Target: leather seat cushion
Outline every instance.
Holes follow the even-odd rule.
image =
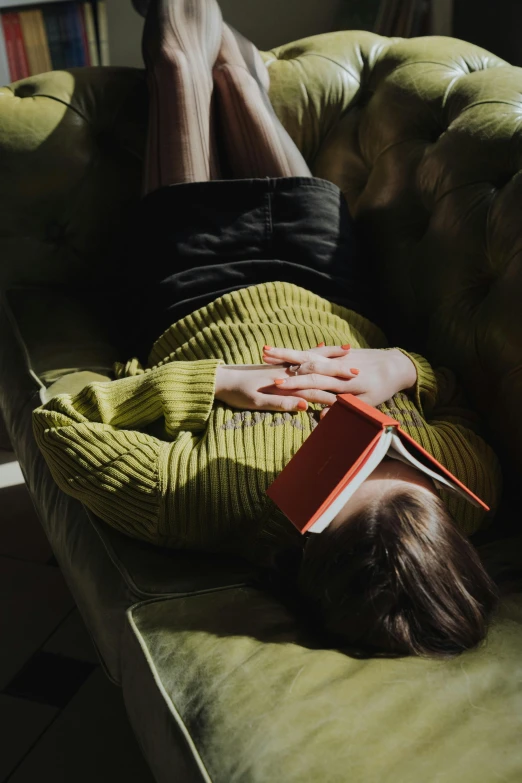
[[[154,600],[131,607],[123,645],[123,680],[127,710],[158,783],[171,781],[173,769],[180,769],[180,780],[220,783],[283,781],[287,783],[357,781],[372,783],[416,783],[438,780],[445,783],[518,782],[522,779],[522,656],[522,595],[505,599],[484,646],[448,662],[416,658],[356,660],[338,650],[325,650],[298,625],[284,606],[256,589],[241,587],[200,595]]]

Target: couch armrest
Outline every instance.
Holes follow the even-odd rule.
[[[40,387],[42,399],[48,397],[46,390],[53,386],[54,394],[69,390],[64,383],[64,377],[75,375],[76,379],[71,378],[72,388],[96,380],[112,378],[112,365],[118,358],[117,349],[110,343],[107,328],[102,322],[95,299],[90,306],[76,291],[55,288],[17,287],[2,291],[2,306],[9,320],[20,349],[24,356],[28,371]]]

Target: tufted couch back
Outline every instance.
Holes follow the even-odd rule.
[[[485,415],[506,467],[522,467],[522,420],[519,414],[522,386],[522,71],[474,45],[450,38],[387,39],[370,33],[345,31],[312,37],[262,53],[270,69],[272,105],[318,176],[334,181],[343,191],[368,248],[368,262],[375,266],[376,285],[386,294],[388,330],[392,341],[425,353],[434,362],[454,368],[476,408]],[[92,68],[50,73],[26,79],[0,91],[0,285],[102,282],[111,262],[114,240],[129,208],[139,198],[146,123],[146,91],[143,71],[120,68]]]

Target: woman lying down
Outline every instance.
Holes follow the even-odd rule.
[[[144,305],[136,316],[136,352],[149,350],[145,369],[135,360],[119,367],[117,381],[91,384],[74,396],[59,394],[34,413],[34,433],[57,484],[113,527],[129,535],[161,546],[238,554],[265,568],[277,568],[283,552],[297,560],[293,581],[303,603],[320,617],[324,629],[348,647],[372,655],[456,655],[482,641],[495,603],[495,590],[467,537],[484,525],[486,513],[456,496],[440,491],[428,476],[398,460],[384,459],[323,533],[301,536],[264,493],[341,393],[351,393],[398,420],[405,431],[493,509],[498,505],[501,480],[497,458],[478,434],[476,416],[461,406],[451,371],[433,369],[424,358],[387,345],[384,335],[374,323],[352,250],[352,224],[343,195],[334,183],[313,177],[296,146],[277,119],[268,97],[269,74],[256,47],[224,23],[216,0],[152,0],[142,39],[151,98],[141,218],[151,237],[149,262],[160,271],[144,292]]]

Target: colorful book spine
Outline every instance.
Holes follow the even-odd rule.
[[[3,39],[6,62],[6,67],[7,73],[2,76],[2,82],[7,84],[12,81],[16,81],[20,78],[16,50],[14,29],[11,21],[12,14],[5,12],[2,16],[2,23]]]
[[[57,21],[59,32],[59,37],[63,60],[63,67],[66,68],[74,67],[74,53],[72,40],[71,40],[69,31],[68,14],[66,4],[61,4],[56,7]]]
[[[82,67],[86,64],[82,32],[79,16],[79,8],[77,4],[73,3],[67,3],[65,9],[65,15],[67,34],[70,45],[69,49],[71,58],[70,67]]]
[[[90,2],[84,2],[83,7],[88,46],[90,63],[93,66],[99,66],[100,64],[97,39],[94,16],[92,5]]]
[[[59,21],[59,16],[55,7],[44,8],[44,21],[46,29],[47,38],[52,64],[53,69],[58,70],[65,68],[65,59],[62,46]]]
[[[0,21],[0,88],[9,84],[11,80],[5,38],[3,34],[3,26]]]
[[[40,9],[19,12],[19,16],[21,28],[29,65],[30,74],[34,75],[52,70],[52,64],[47,40],[43,15]]]
[[[33,11],[27,10],[19,13],[20,24],[28,61],[30,75],[38,74],[40,71],[40,67],[38,55],[38,48],[36,42],[35,28],[34,24]]]
[[[38,49],[39,71],[41,73],[45,73],[52,70],[52,64],[47,37],[43,13],[41,9],[36,9],[33,16],[35,37],[36,43]]]
[[[101,65],[106,66],[110,65],[110,60],[109,39],[108,28],[107,7],[106,0],[98,0],[97,5],[98,35],[99,39],[100,57]]]
[[[80,23],[82,38],[82,44],[84,55],[85,65],[90,66],[91,64],[89,47],[86,24],[84,4],[82,4],[77,6]]]
[[[13,81],[25,78],[31,74],[26,48],[23,37],[19,13],[15,12],[3,13],[4,30],[9,41],[8,46],[10,69],[10,76]]]

